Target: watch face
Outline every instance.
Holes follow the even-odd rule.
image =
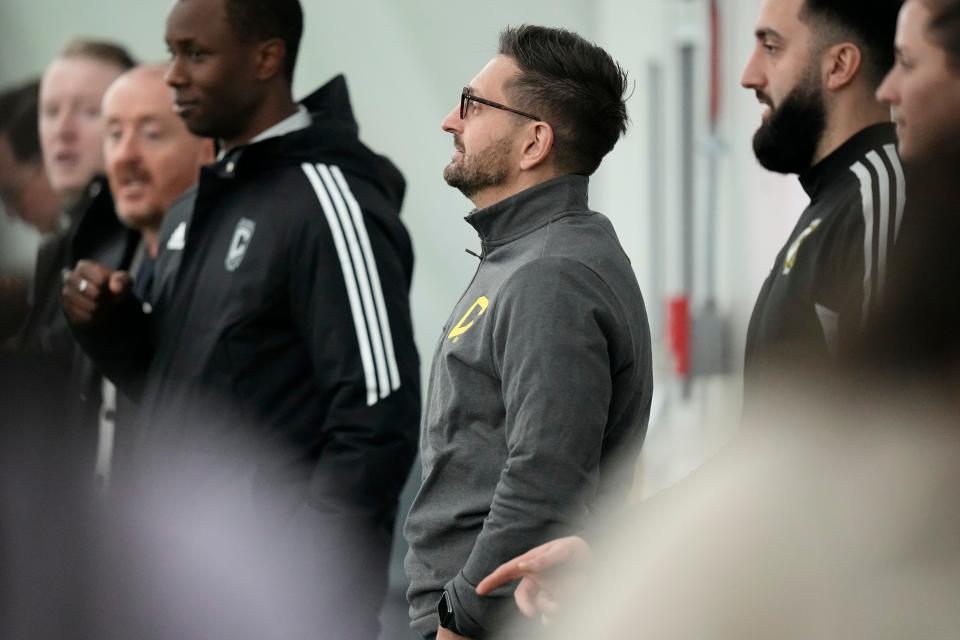
[[[453,611],[448,593],[444,591],[437,605],[437,609],[440,625],[445,628],[453,628]]]

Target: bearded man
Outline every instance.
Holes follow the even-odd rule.
[[[441,127],[453,137],[454,155],[444,171],[445,181],[462,192],[477,208],[465,219],[478,232],[482,248],[477,273],[444,327],[433,361],[421,439],[423,481],[404,530],[411,547],[406,560],[412,628],[423,638],[499,637],[513,608],[510,588],[483,597],[474,592],[478,582],[500,563],[561,533],[581,532],[601,507],[623,504],[646,429],[652,394],[650,333],[639,285],[609,220],[586,205],[589,178],[626,129],[625,74],[606,51],[569,31],[533,26],[504,29],[498,53],[465,87]]]
[[[768,106],[752,144],[761,166],[771,171],[796,174],[811,201],[779,254],[761,290],[750,321],[745,358],[746,399],[749,404],[753,387],[775,367],[824,366],[851,350],[862,325],[883,296],[888,264],[903,216],[905,183],[889,108],[877,101],[874,93],[893,63],[894,35],[901,0],[885,0],[868,3],[851,0],[764,0],[755,32],[756,45],[743,73],[742,86],[755,92],[759,101]]]

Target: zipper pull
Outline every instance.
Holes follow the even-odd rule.
[[[469,249],[465,249],[465,252],[473,256],[482,261],[483,260],[483,256]]]

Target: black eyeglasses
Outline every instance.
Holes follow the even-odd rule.
[[[531,119],[537,121],[541,120],[538,116],[512,108],[502,104],[472,95],[470,88],[464,87],[462,91],[460,103],[460,118],[465,120],[468,110],[468,103],[472,101],[492,107],[520,115]]]

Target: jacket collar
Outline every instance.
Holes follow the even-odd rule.
[[[324,146],[343,147],[345,141],[351,143],[355,141],[358,128],[352,109],[345,77],[341,73],[299,102],[297,112],[261,133],[247,143],[236,147],[227,152],[221,152],[211,167],[220,178],[234,178],[242,159],[244,165],[254,156],[269,164],[275,164],[278,160],[287,159],[305,150]]]
[[[828,188],[838,180],[848,176],[848,170],[854,163],[863,158],[871,151],[889,144],[896,145],[897,141],[894,124],[890,123],[881,123],[867,127],[850,138],[829,155],[814,166],[800,175],[799,179],[804,190],[811,199]]]
[[[278,137],[307,128],[312,124],[312,120],[308,110],[304,105],[299,104],[296,111],[290,116],[270,127],[254,137],[250,140],[250,144],[258,142],[274,137]]]
[[[306,162],[313,164],[320,162],[335,164],[345,172],[367,180],[381,191],[386,198],[399,209],[405,193],[405,181],[397,168],[387,159],[374,153],[359,141],[357,124],[352,111],[346,79],[340,74],[300,102],[309,111],[311,126],[235,148],[207,168],[206,174],[225,180],[261,175],[261,171],[284,166],[298,166]]]
[[[534,186],[483,209],[476,209],[464,219],[476,230],[484,244],[491,245],[506,243],[528,234],[558,219],[573,213],[587,211],[589,177],[579,175],[564,175]]]
[[[293,114],[281,121],[271,126],[252,138],[247,144],[251,145],[272,138],[280,137],[310,127],[312,123],[312,118],[308,109],[302,104],[298,104],[296,110]],[[217,157],[217,161],[221,160],[228,154],[225,150],[221,150]]]

